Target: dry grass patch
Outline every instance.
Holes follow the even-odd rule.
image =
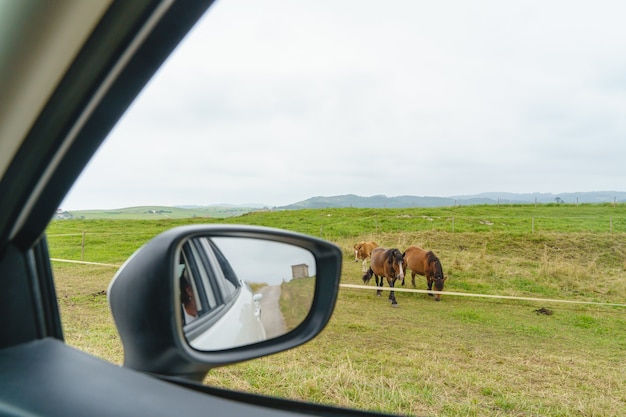
[[[53,263],[57,295],[63,326],[64,338],[68,344],[108,361],[119,364],[123,364],[123,348],[111,315],[106,294],[109,283],[116,272],[114,268],[99,266],[58,263]]]

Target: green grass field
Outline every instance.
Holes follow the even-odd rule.
[[[385,290],[382,297],[376,297],[372,289],[341,288],[331,323],[316,339],[293,350],[212,371],[206,379],[208,384],[269,395],[406,415],[478,416],[626,416],[626,308],[601,305],[445,296],[436,304],[427,294],[396,292],[399,308],[390,308]],[[253,213],[221,219],[167,219],[147,221],[95,220],[52,221],[47,230],[51,257],[119,265],[139,247],[161,231],[182,224],[215,222],[279,227],[327,239],[343,249],[342,284],[361,284],[361,264],[354,261],[352,246],[358,240],[375,240],[379,245],[403,249],[412,244],[436,251],[448,278],[445,291],[604,303],[626,304],[626,205],[524,205],[520,206],[477,206],[425,209],[327,209]],[[117,364],[122,362],[123,352],[108,309],[105,290],[116,269],[108,266],[52,262],[67,343]],[[425,278],[417,276],[417,289],[426,289]]]

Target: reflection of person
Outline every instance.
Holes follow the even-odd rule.
[[[183,307],[184,319],[184,323],[188,324],[197,318],[198,314],[194,292],[192,287],[187,276],[187,271],[185,267],[180,277],[180,290],[181,292],[180,296]]]

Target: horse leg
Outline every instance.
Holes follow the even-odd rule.
[[[411,271],[412,281],[412,285],[415,289],[416,285],[415,280],[416,273],[413,271]]]
[[[376,295],[379,297],[383,296],[382,295],[382,290],[379,288],[382,288],[383,284],[383,279],[381,276],[380,278],[376,275],[375,274],[376,284],[379,289],[377,291]]]
[[[432,290],[433,281],[431,277],[427,275],[427,286],[429,291]],[[432,293],[428,293],[428,295],[432,297],[433,295]]]
[[[395,297],[395,293],[393,289],[395,284],[396,279],[388,279],[388,281],[390,288],[389,301],[391,301],[391,306],[395,308],[396,306],[397,308],[397,302]]]
[[[364,259],[362,263],[362,270],[363,272],[367,271],[367,259]]]

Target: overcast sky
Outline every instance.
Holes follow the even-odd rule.
[[[283,282],[289,282],[293,277],[292,265],[306,265],[309,276],[316,276],[316,262],[311,252],[302,248],[278,242],[273,242],[242,238],[212,238],[220,249],[239,278],[249,283],[279,285]]]
[[[368,1],[218,0],[172,56],[112,132],[63,203],[65,210],[118,208],[142,205],[193,205],[261,203],[270,206],[285,205],[316,196],[354,194],[362,196],[383,195],[449,196],[487,192],[531,192],[624,191],[626,168],[626,1],[601,1]]]

